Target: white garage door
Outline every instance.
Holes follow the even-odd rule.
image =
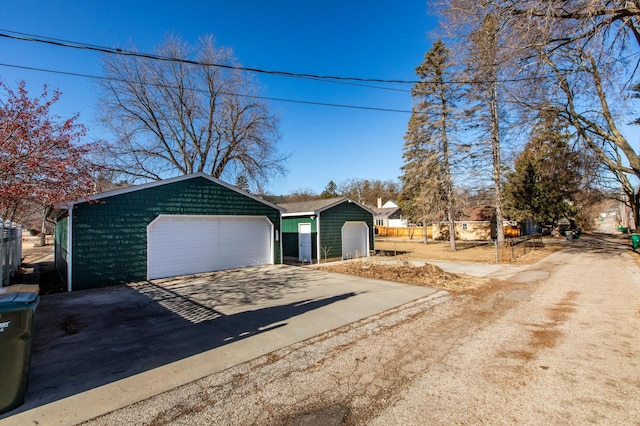
[[[342,259],[350,259],[360,257],[365,257],[369,256],[369,248],[368,227],[365,222],[347,222],[343,225],[342,232]]]
[[[147,271],[148,279],[152,279],[236,268],[265,264],[273,264],[273,224],[265,217],[243,216],[207,216],[161,215],[147,226]]]

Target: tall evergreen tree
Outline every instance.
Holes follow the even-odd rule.
[[[453,66],[448,49],[442,40],[437,40],[425,55],[424,60],[416,69],[416,73],[421,80],[412,87],[412,95],[414,99],[414,106],[406,134],[403,156],[405,163],[402,169],[403,192],[402,199],[411,214],[421,216],[422,221],[432,219],[439,213],[444,213],[449,225],[450,250],[456,250],[455,233],[455,204],[452,173],[452,152],[453,144],[452,135],[455,130],[455,120],[454,116],[459,89],[454,80]]]
[[[245,191],[250,192],[250,187],[248,179],[246,175],[242,174],[241,174],[236,177],[236,181],[235,185],[236,187]]]
[[[538,223],[557,223],[560,218],[571,218],[578,212],[574,197],[581,190],[583,161],[581,154],[572,150],[570,143],[570,135],[554,115],[544,113],[534,128],[530,139],[515,162],[514,171],[508,175],[504,190],[506,210],[511,218],[518,220],[531,219]]]
[[[320,195],[321,198],[326,199],[333,198],[338,196],[337,187],[336,183],[332,180],[331,180]]]
[[[400,204],[404,212],[412,221],[426,225],[427,223],[440,218],[445,204],[445,196],[442,184],[441,168],[438,159],[438,154],[430,145],[430,135],[423,125],[425,116],[414,110],[409,122],[404,144],[403,153],[404,164],[401,168],[402,174],[400,178],[402,183],[402,190],[400,194]]]

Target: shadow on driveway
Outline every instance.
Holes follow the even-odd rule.
[[[269,266],[148,282],[143,282],[108,288],[43,296],[36,312],[36,326],[29,386],[25,405],[7,414],[13,414],[60,399],[249,337],[285,326],[291,318],[352,297],[367,290],[348,291],[337,286],[327,286],[324,281],[329,274],[317,271],[279,266]]]
[[[564,242],[566,252],[578,252],[582,253],[586,252],[610,256],[614,254],[621,255],[627,252],[634,252],[630,239],[630,235],[626,234],[611,234],[596,231],[584,234],[578,239]]]

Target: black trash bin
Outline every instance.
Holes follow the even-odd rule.
[[[34,332],[34,311],[39,302],[38,292],[40,288],[36,285],[15,285],[6,287],[0,287],[0,414],[7,412],[23,404],[27,386],[32,347],[32,340]]]

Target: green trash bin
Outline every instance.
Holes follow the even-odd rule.
[[[640,246],[640,234],[631,234],[631,239],[633,247],[633,249],[638,249]]]
[[[0,399],[0,414],[7,412],[23,404],[28,380],[32,348],[32,340],[34,332],[34,311],[39,302],[38,292],[40,288],[36,285],[14,285],[0,288],[0,382],[1,386]]]

